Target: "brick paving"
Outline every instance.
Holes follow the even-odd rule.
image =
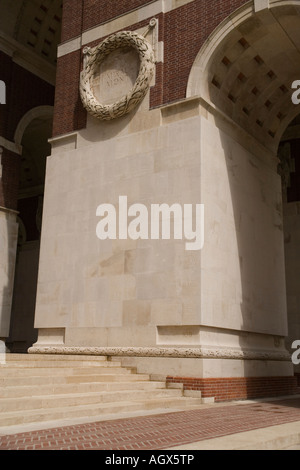
[[[51,429],[20,433],[13,435],[0,436],[0,450],[158,450],[170,447],[223,436],[296,421],[300,421],[300,398],[293,398],[279,400],[222,406],[147,416],[112,420],[60,427]]]

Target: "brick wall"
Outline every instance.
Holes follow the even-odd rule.
[[[207,1],[199,0],[189,3],[182,7],[174,10],[165,15],[164,22],[164,44],[165,48],[164,59],[164,82],[163,104],[164,104],[186,97],[186,90],[189,74],[194,61],[201,47],[207,38],[220,23],[231,13],[246,2],[243,0],[211,0]]]
[[[65,42],[80,35],[82,30],[83,12],[83,0],[63,0],[63,18],[61,34],[61,42]]]
[[[84,0],[83,23],[83,31],[93,27],[97,25],[108,21],[114,18],[136,9],[142,6],[153,3],[153,0],[120,0],[116,1],[98,0]]]
[[[192,66],[198,52],[209,34],[231,13],[246,2],[246,0],[195,0],[170,12],[157,15],[159,22],[159,41],[164,41],[164,63],[157,64],[156,71],[156,85],[151,89],[150,100],[150,107],[157,107],[181,99],[185,97],[188,78]],[[78,89],[79,81],[79,75],[82,65],[82,55],[77,51],[58,59],[57,82],[57,92],[56,107],[61,108],[55,111],[54,126],[54,135],[62,134],[85,127],[86,121],[84,117],[85,112],[81,106]],[[82,32],[142,6],[153,2],[142,0],[120,0],[116,2],[109,2],[102,0],[64,0],[62,35],[62,42],[78,36]],[[137,29],[149,23],[150,18],[142,23],[134,24],[127,28],[130,30]],[[89,46],[94,46],[105,38],[99,38]]]
[[[57,65],[56,85],[55,96],[53,130],[53,136],[66,133],[85,127],[86,121],[86,113],[81,102],[79,91],[79,83],[81,67],[81,49],[65,56],[58,58]]]
[[[227,378],[201,378],[181,377],[167,376],[167,383],[182,383],[187,390],[200,390],[203,397],[215,397],[215,401],[225,401],[246,399],[263,398],[288,395],[300,393],[300,389],[296,376],[286,377],[247,377],[235,378],[231,377]]]
[[[64,0],[63,5],[63,20],[61,38],[62,43],[78,36],[84,31],[124,14],[142,6],[153,3],[154,0],[119,0],[116,2],[110,2],[106,0]]]

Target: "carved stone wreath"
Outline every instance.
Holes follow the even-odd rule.
[[[83,105],[88,112],[95,117],[102,120],[109,120],[117,118],[128,113],[140,103],[148,91],[154,70],[154,54],[151,46],[144,37],[134,32],[125,31],[111,35],[96,47],[92,49],[87,47],[83,51],[85,55],[84,66],[80,79],[80,94]],[[129,92],[120,99],[114,103],[105,105],[100,103],[93,94],[91,84],[91,79],[97,72],[101,63],[111,52],[125,47],[129,47],[134,49],[139,53],[140,66],[138,75],[135,83]]]

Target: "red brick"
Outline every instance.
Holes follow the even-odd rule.
[[[192,65],[202,45],[212,31],[231,13],[246,2],[245,0],[209,0],[196,0],[167,13],[160,13],[157,17],[159,21],[159,40],[164,42],[164,62],[156,65],[156,83],[150,93],[150,107],[157,107],[184,98],[186,94],[187,83]],[[58,135],[85,127],[86,123],[86,115],[81,105],[78,92],[79,74],[82,61],[81,53],[77,51],[58,60],[55,108],[54,135]],[[109,2],[102,0],[65,0],[64,4],[62,28],[62,42],[80,35],[82,32],[149,3],[147,0],[120,0],[116,2]],[[140,23],[128,26],[128,30],[137,29],[149,23],[150,18]],[[91,46],[99,43],[103,38],[98,38]]]
[[[201,390],[203,397],[214,396],[216,401],[224,401],[228,400],[276,396],[294,394],[299,393],[299,389],[297,385],[297,376],[291,377],[267,377],[225,378],[201,378],[197,379],[188,377],[172,377],[172,383],[178,382],[184,384],[184,389],[194,389]],[[167,376],[167,382],[169,382],[169,378]],[[196,381],[198,385],[194,385]]]

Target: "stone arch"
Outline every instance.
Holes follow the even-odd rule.
[[[45,105],[33,108],[23,115],[16,128],[14,136],[16,147],[20,149],[21,159],[21,166],[19,186],[21,191],[24,185],[27,187],[44,185],[45,168],[46,164],[46,158],[52,150],[47,140],[52,136],[53,106]]]
[[[20,169],[18,203],[18,215],[19,231],[17,257],[15,268],[15,275],[13,299],[11,313],[10,332],[8,344],[11,351],[24,352],[36,339],[36,331],[34,327],[34,319],[39,257],[41,225],[41,218],[43,202],[45,175],[46,159],[52,150],[48,141],[52,134],[53,106],[38,106],[28,111],[19,122],[14,135],[15,143],[20,150]]]
[[[206,225],[209,229],[224,220],[224,229],[218,239],[220,273],[226,273],[229,284],[234,286],[230,294],[226,288],[220,295],[220,309],[226,307],[228,315],[222,317],[223,325],[232,324],[235,329],[257,334],[257,342],[262,339],[272,347],[289,349],[289,344],[283,339],[288,337],[288,318],[290,313],[287,306],[286,270],[284,251],[284,210],[281,181],[278,172],[278,146],[287,127],[300,112],[300,107],[292,102],[293,82],[300,79],[300,3],[290,0],[249,1],[225,19],[207,39],[199,51],[190,72],[186,94],[187,98],[198,97],[203,111],[201,121],[201,139],[202,201],[206,206]],[[208,267],[216,248],[214,241],[207,238],[206,248],[212,249],[207,256]],[[253,372],[249,363],[244,363],[244,372],[246,376]],[[278,375],[288,375],[291,364],[286,364],[286,372],[278,371]],[[203,285],[205,286],[205,270],[203,270]],[[266,376],[272,370],[265,369]],[[208,183],[217,180],[217,185]],[[241,336],[240,347],[244,344]],[[227,262],[220,261],[222,256]]]
[[[207,39],[198,53],[191,70],[187,87],[187,97],[199,95],[207,102],[222,112],[274,153],[277,149],[281,136],[289,123],[297,116],[299,110],[291,101],[292,92],[291,87],[293,81],[299,79],[300,47],[300,4],[292,0],[270,0],[267,8],[257,11],[256,2],[249,2],[224,20]]]
[[[34,119],[41,118],[53,118],[53,106],[48,105],[44,105],[33,108],[23,115],[16,128],[14,136],[14,140],[16,145],[20,145],[25,131],[27,127]]]

